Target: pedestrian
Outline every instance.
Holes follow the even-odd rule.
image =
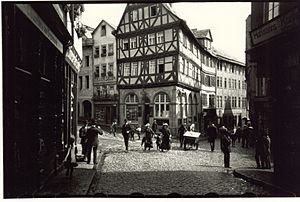
[[[221,148],[221,150],[224,154],[224,167],[226,168],[230,168],[230,154],[231,150],[230,145],[231,145],[231,141],[230,137],[229,132],[225,126],[222,126],[219,130],[221,140],[220,144]]]
[[[234,128],[231,132],[230,130],[230,137],[232,141],[232,147],[235,147],[235,143],[237,138],[236,130],[237,130],[235,126]]]
[[[171,138],[171,134],[167,123],[163,123],[162,134],[162,141],[161,146],[160,148],[163,153],[163,151],[164,149],[169,150],[170,150],[171,146],[170,144],[171,144],[170,140]]]
[[[263,146],[262,131],[260,131],[257,135],[255,139],[255,154],[256,168],[260,169],[263,165]]]
[[[153,147],[153,145],[152,138],[155,133],[154,132],[150,127],[150,125],[148,122],[145,126],[145,132],[144,141],[142,141],[142,145],[144,142],[144,149],[145,151],[147,147],[148,149],[149,151],[151,147],[152,149]]]
[[[66,174],[66,176],[70,176],[68,177],[72,178],[73,174],[74,167],[77,167],[78,165],[76,161],[76,159],[74,147],[75,138],[74,135],[71,135],[68,144],[68,150],[65,159],[63,160],[65,168],[67,169]]]
[[[251,126],[249,122],[248,122],[246,126],[244,126],[242,136],[242,147],[245,148],[243,147],[248,148],[249,146],[249,138],[251,130],[250,127]]]
[[[86,135],[88,128],[88,121],[86,120],[84,125],[80,128],[79,132],[79,136],[81,139],[80,143],[82,146],[82,151],[83,159],[85,162],[87,155],[87,135]]]
[[[158,125],[155,119],[152,124],[152,129],[155,134],[157,131]]]
[[[140,140],[141,130],[141,126],[140,128],[139,124],[135,130],[136,131],[138,136],[138,140]]]
[[[130,125],[129,124],[125,118],[124,123],[122,127],[122,134],[124,139],[125,147],[126,151],[128,151],[128,145],[129,137],[131,129]]]
[[[99,142],[98,135],[98,134],[103,135],[103,132],[99,125],[98,128],[94,119],[92,119],[91,122],[91,126],[87,131],[87,144],[88,148],[87,155],[87,164],[90,164],[91,158],[91,153],[93,149],[93,162],[95,166],[97,163],[97,151]]]
[[[209,144],[210,142],[211,151],[214,151],[215,145],[215,140],[217,137],[217,130],[216,126],[212,123],[210,123],[208,129],[207,128],[208,140]]]
[[[133,141],[134,141],[135,127],[132,123],[131,125],[131,121],[128,121],[128,123],[130,127],[130,133],[129,131],[130,135],[130,140]]]
[[[263,148],[262,157],[263,162],[262,164],[262,168],[270,169],[271,167],[271,150],[270,148],[271,144],[271,140],[268,134],[264,131],[263,133],[262,140],[262,144]]]
[[[115,119],[112,123],[111,128],[111,132],[114,136],[115,138],[116,134],[117,128],[117,123]]]
[[[185,123],[182,123],[178,130],[180,145],[181,148],[183,146],[184,134],[187,130],[186,125]]]
[[[242,132],[243,132],[241,127],[239,125],[236,130],[236,137],[238,141],[238,143],[240,143],[242,136]]]

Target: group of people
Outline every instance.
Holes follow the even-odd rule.
[[[239,127],[229,131],[223,124],[219,129],[211,122],[207,129],[208,140],[212,153],[215,149],[215,140],[219,135],[220,139],[220,146],[221,150],[224,154],[224,166],[229,169],[230,165],[230,159],[231,147],[235,147],[236,139],[240,143],[243,148],[248,148],[252,142],[255,147],[255,157],[257,168],[271,169],[270,156],[270,138],[266,132],[262,130],[254,136],[254,130],[249,121],[243,128]],[[158,125],[154,119],[151,128],[148,122],[143,129],[144,135],[142,139],[141,145],[144,146],[144,150],[153,148],[153,143],[152,139],[156,138],[156,145],[157,149],[163,152],[165,150],[170,150],[171,146],[171,133],[167,123],[164,123],[162,128],[158,131]],[[80,128],[79,135],[81,139],[82,149],[82,153],[88,164],[91,162],[91,153],[93,150],[94,164],[96,164],[98,143],[99,143],[98,134],[102,135],[104,133],[99,126],[98,127],[93,119],[90,124],[86,121],[85,125]],[[140,140],[141,127],[138,127],[139,130],[133,128],[129,121],[125,119],[122,128],[122,135],[124,139],[125,149],[126,153],[128,151],[129,139],[137,132]],[[183,145],[183,136],[186,131],[194,131],[194,126],[192,123],[188,128],[184,123],[179,127],[178,131],[181,148]],[[111,129],[111,133],[116,137],[117,125],[116,121],[112,122]]]
[[[271,153],[270,148],[271,142],[270,138],[266,132],[262,130],[254,136],[254,128],[252,127],[250,121],[243,128],[239,127],[231,131],[227,129],[223,124],[219,129],[212,123],[210,123],[207,129],[208,141],[211,147],[211,151],[214,151],[215,145],[215,139],[220,135],[220,146],[221,150],[224,154],[224,163],[225,167],[230,167],[230,158],[231,146],[235,148],[235,142],[237,139],[239,143],[242,139],[242,148],[248,148],[254,141],[255,151],[255,157],[257,168],[270,169],[271,167],[271,162],[270,157]]]
[[[79,132],[79,136],[81,139],[82,150],[82,154],[84,157],[84,161],[87,161],[87,164],[90,164],[91,158],[91,154],[93,150],[93,163],[96,164],[97,164],[97,153],[99,141],[98,138],[98,134],[103,135],[103,131],[100,127],[96,125],[96,123],[94,119],[93,118],[89,124],[87,120],[84,125],[80,128]]]
[[[153,148],[153,144],[152,137],[156,139],[157,150],[158,149],[163,152],[164,150],[168,150],[171,148],[170,144],[171,134],[167,123],[164,123],[162,128],[158,134],[158,126],[156,122],[156,120],[154,120],[154,121],[151,128],[149,123],[148,122],[145,126],[144,131],[143,131],[145,135],[142,139],[142,141],[141,145],[144,145],[144,150]],[[122,127],[122,135],[124,139],[125,149],[127,151],[128,151],[128,147],[129,139],[131,134],[134,133],[132,128],[127,120],[125,118],[123,126]],[[140,131],[138,131],[138,134],[140,134]]]

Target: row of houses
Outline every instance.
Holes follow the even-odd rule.
[[[227,125],[230,129],[242,123],[242,118],[247,117],[246,106],[245,64],[212,47],[213,38],[210,29],[202,30],[190,29],[184,20],[180,18],[168,3],[150,4],[140,3],[142,4],[127,4],[118,26],[116,27],[103,20],[99,24],[95,29],[90,28],[91,36],[86,35],[83,44],[83,63],[79,76],[78,97],[79,113],[79,120],[94,118],[102,125],[110,125],[115,118],[120,125],[126,119],[137,125],[143,125],[154,120],[159,124],[168,123],[172,132],[176,134],[177,129],[182,123],[195,124],[198,131],[205,131],[209,121]]]

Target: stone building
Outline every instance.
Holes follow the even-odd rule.
[[[76,137],[77,127],[77,76],[81,62],[81,28],[80,17],[85,8],[80,4],[52,4],[48,3],[20,4],[7,2],[2,4],[3,34],[3,119],[3,154],[4,198],[10,198],[27,197],[44,185],[51,175],[62,168],[71,133]]]
[[[102,20],[95,29],[92,34],[93,38],[93,72],[94,70],[93,79],[93,88],[94,86],[93,94],[94,112],[94,116],[98,123],[102,125],[110,125],[117,116],[118,93],[117,89],[116,80],[117,67],[116,60],[116,41],[115,37],[112,33],[115,29],[113,26],[104,20]]]
[[[245,70],[245,64],[222,52],[214,49],[217,59],[218,57],[218,62],[216,76],[216,104],[218,120],[218,124],[224,124],[227,128],[232,129],[237,126],[241,126],[245,124],[243,120],[247,119],[246,93]]]
[[[84,24],[85,33],[82,38],[82,49],[83,54],[82,59],[82,63],[78,76],[78,118],[79,122],[83,122],[84,120],[88,120],[94,117],[94,107],[92,97],[93,99],[93,90],[94,92],[93,83],[94,72],[93,69],[93,39],[91,34],[94,30],[94,28],[89,27],[85,25]]]
[[[275,179],[280,185],[288,187],[298,193],[300,193],[300,176],[299,172],[300,166],[300,134],[300,116],[300,82],[299,78],[300,74],[300,49],[299,51],[300,43],[299,37],[300,33],[299,21],[300,17],[299,11],[300,7],[299,2],[253,2],[251,5],[251,16],[249,32],[250,40],[248,40],[247,51],[247,78],[256,78],[256,85],[251,85],[250,92],[255,92],[254,96],[249,96],[251,104],[250,113],[257,133],[263,130],[270,135],[272,143],[272,152],[274,156],[274,173]],[[247,79],[247,83],[252,84],[252,80]]]

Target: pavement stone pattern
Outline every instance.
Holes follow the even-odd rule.
[[[185,151],[179,147],[177,142],[173,143],[171,151],[163,152],[156,150],[154,143],[154,148],[149,151],[144,151],[140,140],[129,141],[129,152],[124,152],[124,145],[122,136],[118,133],[116,138],[109,134],[104,134],[100,139],[100,146],[104,153],[104,161],[102,166],[100,166],[91,185],[88,195],[93,196],[98,194],[113,195],[128,195],[134,193],[141,193],[145,195],[165,196],[171,193],[177,193],[186,196],[202,196],[209,193],[216,193],[223,196],[240,196],[247,193],[252,193],[258,196],[280,196],[280,193],[268,188],[253,184],[242,179],[233,176],[233,169],[242,167],[245,168],[255,168],[254,150],[242,148],[238,142],[232,149],[231,158],[231,163],[232,169],[225,169],[223,166],[223,154],[220,150],[220,143],[218,139],[216,142],[216,148],[214,152],[210,151],[209,143],[206,141],[201,141],[198,150],[192,149]]]

